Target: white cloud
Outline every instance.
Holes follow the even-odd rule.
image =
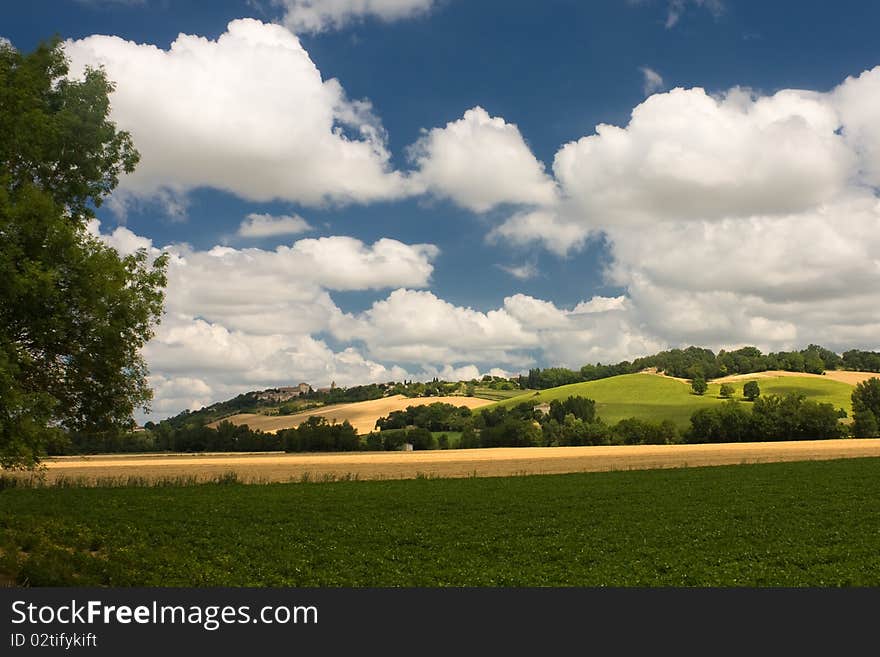
[[[656,71],[648,67],[639,67],[643,75],[643,91],[646,96],[648,96],[660,90],[664,87],[664,81],[661,75]]]
[[[396,289],[386,299],[375,302],[370,309],[352,319],[351,323],[337,330],[337,337],[344,339],[357,339],[365,342],[369,354],[376,359],[407,363],[516,362],[527,362],[528,359],[512,354],[515,350],[538,346],[535,335],[526,331],[520,323],[503,309],[484,312],[453,305],[428,291]]]
[[[311,275],[318,284],[326,288],[336,290],[377,289],[396,285],[422,287],[427,285],[433,269],[432,261],[439,253],[439,248],[430,244],[406,245],[396,240],[385,238],[378,240],[369,248],[356,238],[338,236],[301,240],[295,243],[290,252],[297,261],[311,271]]]
[[[313,230],[307,221],[298,215],[286,216],[274,216],[267,214],[250,213],[241,224],[237,234],[242,237],[258,238],[283,235],[293,235]]]
[[[686,10],[688,4],[692,4],[697,7],[703,7],[710,11],[716,18],[722,14],[725,8],[724,3],[720,0],[668,0],[667,15],[665,26],[668,29],[674,27],[679,21],[682,15]]]
[[[122,255],[129,255],[140,249],[146,249],[148,252],[152,250],[152,240],[138,235],[133,232],[129,229],[123,226],[119,226],[110,234],[103,235],[100,230],[100,221],[93,219],[88,222],[86,228],[89,233],[97,237],[101,237],[104,241],[114,248]]]
[[[573,202],[580,221],[591,228],[636,223],[652,225],[661,219],[710,219],[766,213],[781,214],[807,209],[833,198],[844,190],[857,162],[838,130],[841,121],[824,96],[814,92],[785,90],[768,97],[758,97],[738,88],[714,98],[701,89],[676,89],[652,96],[635,108],[626,129],[601,123],[594,134],[563,146],[556,154],[553,169],[564,191]]]
[[[498,267],[515,278],[521,280],[526,280],[537,277],[539,273],[537,266],[534,262],[527,262],[520,265],[505,265],[497,264]]]
[[[431,245],[408,245],[386,238],[369,245],[347,236],[305,239],[271,250],[217,246],[202,252],[182,243],[159,248],[123,226],[103,235],[96,219],[88,229],[125,254],[144,247],[155,256],[164,251],[170,255],[165,317],[144,350],[155,392],[153,420],[190,408],[194,409],[251,390],[306,380],[314,385],[352,385],[378,381],[441,378],[450,380],[480,378],[479,364],[504,364],[516,369],[534,362],[527,350],[540,347],[539,328],[549,327],[554,305],[524,297],[511,298],[504,308],[482,312],[453,305],[431,293],[405,288],[427,286],[438,250]],[[361,290],[399,287],[362,314],[344,314],[329,294],[334,290]],[[545,309],[545,318],[518,319],[511,310],[531,305]],[[331,348],[325,336],[332,336],[340,345]]]
[[[369,357],[379,360],[418,365],[425,372],[431,367],[461,363],[504,365],[509,370],[517,371],[534,365],[537,358],[550,364],[578,367],[587,362],[614,362],[658,350],[664,343],[647,335],[636,325],[623,300],[595,299],[583,302],[572,309],[559,308],[551,302],[520,294],[507,297],[500,308],[484,312],[451,304],[430,292],[399,289],[392,292],[386,299],[375,302],[366,312],[348,318],[337,333],[337,339],[361,341]]]
[[[229,330],[257,336],[307,334],[321,333],[342,320],[342,315],[327,290],[359,290],[391,288],[403,285],[421,287],[427,285],[433,268],[431,263],[438,251],[431,245],[406,245],[391,239],[382,239],[370,246],[350,237],[335,236],[300,240],[289,246],[279,246],[273,250],[215,247],[207,251],[196,251],[185,245],[165,247],[170,254],[166,307],[170,314],[182,317],[198,317]]]
[[[491,117],[482,107],[475,107],[466,111],[461,119],[448,123],[445,127],[431,129],[410,148],[410,155],[418,169],[412,178],[416,186],[439,197],[451,199],[461,206],[477,212],[485,212],[500,204],[519,204],[542,205],[555,203],[556,189],[552,179],[544,172],[544,167],[530,151],[516,125],[508,123],[500,117]]]
[[[752,343],[764,349],[792,348],[815,342],[834,348],[876,348],[879,323],[875,309],[880,306],[880,230],[880,135],[875,109],[880,101],[880,67],[848,79],[831,93],[787,89],[766,97],[738,88],[713,97],[701,89],[676,89],[652,96],[635,108],[628,126],[598,125],[596,133],[560,147],[552,166],[561,192],[559,203],[515,214],[491,231],[488,238],[521,245],[535,241],[563,257],[582,247],[589,236],[603,234],[614,258],[606,274],[607,282],[627,291],[623,298],[598,298],[574,308],[573,314],[599,311],[604,319],[591,329],[568,332],[565,344],[558,341],[559,331],[542,335],[543,354],[566,358],[578,344],[585,362],[592,346],[611,353],[631,352],[636,346],[701,344],[715,348]]]
[[[414,17],[429,12],[435,4],[434,0],[273,0],[273,4],[283,7],[285,11],[283,22],[295,32],[318,32],[333,29],[338,29],[349,23],[369,17],[388,22]]]
[[[753,343],[779,349],[818,341],[831,347],[874,346],[879,322],[873,309],[880,307],[880,201],[866,195],[790,216],[757,216],[750,219],[700,223],[676,222],[654,226],[648,239],[636,228],[615,228],[610,233],[615,262],[610,273],[614,282],[627,287],[635,312],[652,333],[670,342],[700,342],[713,345]],[[850,343],[842,337],[841,330],[850,336]]]
[[[369,245],[351,237],[334,236],[317,239],[305,239],[270,250],[252,248],[240,249],[218,246],[206,251],[198,251],[185,244],[166,246],[162,250],[170,255],[165,307],[170,317],[203,319],[209,324],[258,336],[319,333],[344,318],[327,292],[393,288],[401,286],[425,287],[429,282],[438,249],[430,244],[407,245],[385,237]],[[88,230],[125,255],[143,247],[156,256],[161,252],[149,241],[124,227],[118,227],[110,234],[101,234],[99,221],[93,219]]]
[[[181,377],[171,377],[160,375],[152,375],[148,377],[148,382],[155,396],[151,405],[153,416],[161,419],[178,413],[184,410],[196,410],[212,403],[213,388],[201,378]]]
[[[141,198],[163,194],[178,199],[196,187],[211,186],[253,201],[283,200],[308,204],[364,202],[401,197],[405,186],[402,176],[390,170],[384,132],[366,101],[350,101],[336,79],[325,80],[296,37],[284,28],[247,18],[230,22],[225,33],[215,40],[180,33],[168,50],[104,35],[64,42],[74,77],[81,75],[86,66],[103,66],[117,87],[111,98],[112,118],[121,129],[129,130],[143,158],[134,173],[122,179],[117,195]]]
[[[843,126],[844,137],[852,149],[860,155],[861,169],[861,182],[880,188],[880,122],[877,109],[880,105],[880,65],[870,70],[863,72],[860,76],[847,78],[831,95],[831,102],[839,113]]]
[[[610,297],[596,296],[587,301],[577,304],[573,310],[573,314],[590,313],[598,313],[616,310],[625,310],[627,307],[627,298],[622,295],[615,297]]]
[[[566,221],[557,211],[551,208],[514,214],[497,227],[493,228],[487,236],[488,242],[497,242],[505,240],[517,245],[525,245],[532,242],[542,243],[547,249],[561,256],[567,255],[570,251],[578,249],[585,243],[590,232],[589,227]]]
[[[553,303],[522,294],[515,294],[504,299],[504,310],[513,317],[519,321],[522,326],[532,329],[566,328],[569,324],[567,313],[557,308]]]

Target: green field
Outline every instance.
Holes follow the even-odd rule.
[[[453,449],[458,447],[461,437],[461,432],[457,431],[438,431],[432,432],[432,436],[436,439],[438,439],[445,434],[449,443],[449,448]]]
[[[207,586],[880,586],[880,459],[864,458],[832,461],[545,476],[261,485],[217,484],[174,488],[74,488],[8,489],[0,492],[0,568],[23,584],[38,585]]]
[[[499,405],[510,407],[527,400],[542,403],[578,395],[596,400],[598,414],[605,422],[612,423],[631,417],[654,421],[671,420],[681,427],[688,426],[690,417],[695,410],[723,402],[719,395],[720,384],[710,383],[706,394],[700,397],[692,393],[689,385],[674,379],[646,374],[629,374],[590,382],[573,384],[545,390],[524,397],[503,401]],[[754,378],[759,384],[762,395],[799,392],[816,401],[832,403],[836,408],[844,408],[850,415],[852,386],[840,382],[812,377],[782,377]],[[733,383],[738,399],[742,400],[742,387],[745,381]]]
[[[522,396],[526,394],[532,393],[535,391],[519,389],[511,390],[499,390],[488,388],[475,387],[474,392],[474,397],[495,401],[500,401]]]

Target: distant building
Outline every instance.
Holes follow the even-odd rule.
[[[539,411],[546,415],[549,415],[550,409],[550,404],[548,403],[544,403],[537,405],[533,408],[537,411]]]
[[[310,392],[311,388],[309,384],[303,382],[295,386],[286,386],[264,390],[256,394],[257,399],[261,400],[277,402],[284,402],[301,396]]]

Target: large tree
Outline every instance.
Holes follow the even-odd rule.
[[[857,384],[851,396],[853,413],[853,433],[855,437],[877,437],[880,433],[880,378],[873,377]]]
[[[120,174],[132,172],[139,158],[129,134],[118,130],[109,117],[111,84],[102,70],[88,70],[81,80],[68,79],[68,64],[57,38],[24,55],[7,44],[0,44],[0,467],[26,467],[36,465],[48,441],[71,431],[110,434],[132,428],[135,408],[147,408],[152,395],[146,381],[147,369],[140,352],[160,318],[164,296],[166,258],[150,258],[145,250],[123,257],[87,231],[87,224],[106,196],[116,187]]]

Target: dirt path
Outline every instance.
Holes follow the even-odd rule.
[[[324,416],[330,421],[342,422],[346,420],[351,423],[360,434],[366,434],[373,430],[377,419],[397,410],[404,410],[409,406],[417,406],[435,403],[445,403],[457,406],[466,406],[472,409],[496,403],[493,401],[474,397],[458,396],[409,398],[402,395],[355,403],[331,405],[287,416],[270,416],[259,414],[238,414],[223,419],[237,425],[247,424],[250,429],[273,433],[279,430],[298,426],[311,416]],[[207,425],[215,428],[218,422]]]
[[[416,452],[371,452],[320,454],[263,454],[161,455],[70,457],[46,460],[47,476],[50,480],[58,478],[116,478],[133,476],[151,478],[190,476],[206,480],[233,471],[245,482],[278,482],[355,477],[359,479],[398,479],[422,476],[441,477],[497,476],[684,467],[783,461],[819,460],[880,456],[880,439],[842,439],[836,440],[718,444],[708,445],[658,445],[451,450]]]

